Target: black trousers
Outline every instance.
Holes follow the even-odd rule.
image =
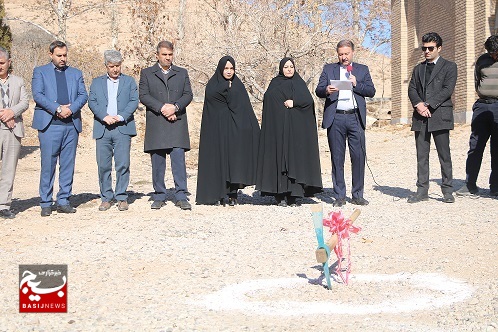
[[[415,136],[417,156],[417,194],[422,195],[427,195],[429,188],[429,156],[431,135],[433,136],[440,163],[442,179],[441,189],[443,193],[450,193],[453,191],[452,182],[453,178],[452,173],[452,165],[449,141],[449,130],[442,130],[431,132],[428,131],[427,122],[424,122],[420,131],[415,132]]]
[[[152,179],[154,191],[152,197],[154,201],[158,200],[165,201],[166,197],[165,173],[166,167],[166,155],[170,154],[171,166],[175,188],[174,196],[176,201],[187,199],[187,177],[185,159],[185,150],[182,148],[172,148],[170,149],[154,150],[150,152],[152,168]]]
[[[493,103],[489,104],[477,101],[473,107],[473,113],[471,125],[471,133],[469,143],[469,149],[466,164],[466,176],[467,188],[472,189],[478,188],[476,184],[482,161],[485,148],[488,140],[491,138],[490,148],[491,158],[491,173],[489,181],[491,191],[498,191],[498,103]]]

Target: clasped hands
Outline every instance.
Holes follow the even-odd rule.
[[[426,106],[424,102],[419,102],[415,107],[418,113],[419,114],[424,117],[429,118],[431,117],[431,113],[428,107],[429,106]]]
[[[0,109],[0,121],[4,123],[10,129],[14,128],[15,124],[14,114],[13,110],[9,109]]]
[[[167,103],[162,106],[161,110],[160,110],[162,114],[168,121],[173,122],[177,120],[177,118],[175,114],[176,110],[176,108],[174,104],[169,104]]]
[[[60,113],[56,112],[57,117],[61,119],[64,119],[70,117],[72,114],[72,112],[69,107],[72,104],[69,104],[65,105],[60,105],[61,109],[61,111]]]
[[[110,116],[112,115],[108,115],[104,117],[103,120],[107,125],[112,125],[121,121],[120,117],[118,115]]]

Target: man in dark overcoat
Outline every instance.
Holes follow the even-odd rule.
[[[431,135],[433,136],[441,167],[442,178],[441,187],[444,203],[454,203],[452,180],[452,166],[450,150],[449,133],[454,127],[453,105],[451,97],[455,87],[457,78],[457,67],[455,63],[442,58],[439,54],[442,48],[442,39],[436,32],[426,33],[422,38],[422,50],[424,54],[425,60],[414,68],[408,90],[409,99],[414,109],[411,130],[415,132],[415,137],[417,157],[417,193],[408,198],[408,203],[415,203],[428,200],[429,180],[429,156]]]
[[[186,69],[173,65],[173,43],[166,41],[161,41],[156,48],[156,57],[158,61],[155,65],[141,70],[139,86],[139,101],[146,106],[146,123],[144,151],[151,155],[153,185],[154,189],[152,209],[159,209],[165,205],[166,195],[165,177],[166,161],[166,155],[170,155],[175,188],[175,205],[184,210],[190,210],[191,206],[187,198],[187,179],[185,159],[185,152],[190,150],[190,145],[186,109],[193,97],[189,77]]]

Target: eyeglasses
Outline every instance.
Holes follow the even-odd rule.
[[[431,52],[434,51],[435,47],[434,46],[430,46],[428,47],[422,46],[421,48],[423,52],[424,52],[428,50]]]

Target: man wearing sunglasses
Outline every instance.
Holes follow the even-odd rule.
[[[440,163],[442,176],[441,188],[443,195],[442,201],[446,203],[454,203],[452,180],[452,166],[449,139],[449,130],[454,129],[453,103],[450,99],[455,87],[457,78],[457,67],[455,63],[442,58],[439,54],[442,48],[442,39],[436,32],[429,32],[422,37],[422,51],[426,60],[414,67],[408,90],[409,97],[414,109],[411,130],[415,132],[415,138],[417,158],[417,193],[408,198],[408,203],[416,203],[428,200],[429,182],[429,158],[431,134],[434,140]]]
[[[484,46],[487,52],[479,57],[475,66],[475,87],[478,97],[477,101],[473,104],[473,112],[471,124],[471,134],[469,144],[469,149],[466,162],[466,184],[455,193],[459,196],[468,196],[478,194],[479,189],[476,184],[485,148],[488,140],[491,138],[491,144],[490,148],[491,156],[491,174],[489,180],[491,196],[498,196],[498,91],[496,83],[498,79],[498,35],[493,35],[487,39]]]

